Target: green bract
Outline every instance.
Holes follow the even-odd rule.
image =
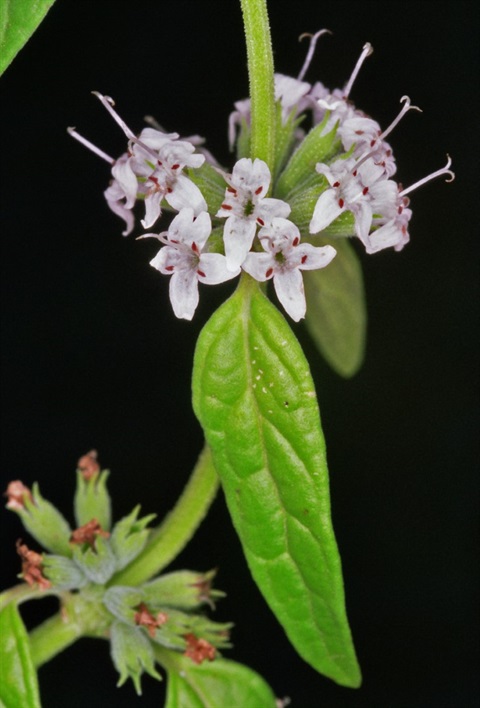
[[[329,487],[324,443],[313,381],[301,347],[284,319],[251,279],[245,276],[238,290],[211,318],[200,335],[195,354],[193,378],[193,405],[212,451],[214,463],[222,482],[230,512],[254,578],[300,655],[316,669],[343,685],[358,686],[361,680],[345,612],[341,566],[330,517]]]

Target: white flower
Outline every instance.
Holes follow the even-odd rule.
[[[225,257],[217,253],[202,253],[211,232],[211,222],[209,214],[204,210],[196,217],[192,208],[187,207],[182,209],[172,221],[168,230],[160,234],[147,234],[140,238],[154,237],[166,244],[149,264],[164,274],[171,275],[169,290],[170,298],[175,315],[179,318],[191,320],[199,301],[198,286],[199,281],[206,284],[218,284],[234,277],[241,271],[238,267],[236,271],[227,270]]]
[[[273,278],[274,288],[279,299],[286,311],[294,321],[298,321],[305,316],[306,304],[301,270],[315,270],[327,266],[337,253],[332,246],[315,247],[307,243],[300,244],[300,233],[296,225],[287,219],[277,217],[272,220],[271,226],[262,228],[259,233],[259,238],[266,253],[253,252],[248,254],[242,268],[257,280],[262,282]]]
[[[371,226],[374,213],[384,214],[386,209],[390,211],[395,207],[397,196],[397,186],[394,181],[384,179],[384,166],[375,164],[371,157],[366,159],[352,162],[352,159],[338,160],[330,165],[318,163],[316,167],[317,171],[325,176],[330,184],[330,188],[321,193],[315,206],[310,225],[310,233],[317,233],[325,229],[344,211],[351,211],[355,218],[355,232],[362,242],[366,244]]]
[[[258,158],[253,161],[248,158],[241,158],[235,165],[231,175],[222,173],[228,185],[223,203],[215,216],[227,218],[224,229],[224,242],[228,268],[234,271],[243,263],[251,247],[256,233],[257,225],[264,226],[269,225],[274,217],[287,217],[291,210],[289,205],[282,200],[264,197],[269,188],[271,177],[269,169],[266,163]]]
[[[112,181],[104,194],[108,204],[112,211],[123,218],[127,227],[123,234],[127,235],[133,230],[134,220],[131,210],[138,198],[145,201],[145,217],[141,223],[146,228],[150,228],[161,214],[161,203],[164,198],[176,211],[190,206],[196,215],[208,208],[200,190],[183,172],[185,167],[199,168],[205,160],[205,155],[195,153],[195,146],[187,140],[180,140],[177,133],[165,133],[155,128],[145,128],[137,138],[113,107],[114,103],[110,97],[93,92],[99,99],[129,139],[128,150],[116,161],[77,133],[73,128],[69,128],[69,134],[112,165]]]

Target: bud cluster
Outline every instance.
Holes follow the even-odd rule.
[[[140,679],[143,671],[161,680],[155,668],[155,645],[182,653],[196,663],[214,660],[218,649],[230,646],[228,639],[231,623],[216,623],[204,615],[204,608],[215,609],[215,600],[225,596],[221,591],[211,588],[215,572],[178,571],[165,574],[136,586],[119,585],[115,580],[116,575],[138,557],[147,543],[150,533],[148,526],[156,515],[139,517],[140,507],[136,506],[131,513],[112,526],[111,519],[111,504],[106,482],[109,472],[100,468],[95,451],[91,451],[78,461],[74,510],[77,527],[72,529],[61,513],[41,496],[37,483],[31,490],[18,480],[10,483],[5,493],[8,508],[16,512],[30,535],[49,552],[40,553],[32,550],[21,539],[17,543],[17,550],[22,562],[21,578],[33,589],[56,594],[62,599],[64,616],[78,616],[87,630],[97,636],[109,636],[112,660],[120,675],[119,686],[132,677],[137,692],[141,693]]]

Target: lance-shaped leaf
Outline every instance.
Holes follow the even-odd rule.
[[[188,657],[157,647],[155,651],[157,661],[164,666],[168,673],[167,692],[165,708],[224,708],[228,707],[249,708],[275,708],[277,703],[273,692],[261,676],[244,665],[218,657],[212,662],[206,661],[197,665]]]
[[[351,244],[344,237],[328,241],[335,247],[337,255],[326,269],[304,272],[304,279],[307,307],[305,323],[310,334],[320,352],[335,371],[342,376],[351,377],[357,372],[363,362],[365,346],[367,317],[363,279],[361,265]],[[315,245],[325,245],[327,241],[315,239]]]
[[[317,670],[343,685],[357,687],[361,680],[346,616],[341,566],[330,516],[329,486],[324,443],[313,381],[300,345],[283,317],[260,291],[256,283],[244,277],[238,290],[211,318],[200,335],[195,355],[193,379],[194,409],[204,429],[217,471],[222,482],[230,512],[252,573],[259,587],[299,654]]]
[[[29,39],[45,16],[48,11],[53,4],[54,0],[1,0],[0,5],[0,75],[4,71],[16,55]]]
[[[0,613],[0,706],[7,708],[40,708],[40,701],[37,677],[31,656],[29,639],[25,627],[15,604],[11,601]]]

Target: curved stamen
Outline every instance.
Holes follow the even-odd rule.
[[[403,197],[428,182],[436,178],[445,174],[450,177],[444,181],[449,183],[455,180],[455,173],[449,169],[452,163],[451,157],[447,154],[447,164],[442,168],[429,175],[418,181],[409,187],[403,190],[399,194],[399,196]]]
[[[308,51],[302,68],[297,77],[297,80],[301,81],[308,69],[314,54],[318,38],[324,34],[333,34],[329,29],[323,29],[318,31],[313,35],[309,33],[304,33],[299,37],[299,41],[302,41],[305,37],[310,37],[310,42]]]
[[[70,127],[66,130],[71,136],[95,154],[106,161],[112,165],[115,164],[115,160],[77,132],[74,127]]]
[[[403,96],[399,101],[404,104],[400,112],[394,120],[380,135],[376,140],[384,140],[386,136],[390,134],[406,113],[410,110],[415,110],[420,112],[424,112],[419,107],[411,105],[409,96]]]
[[[122,129],[129,139],[136,139],[136,137],[130,129],[123,120],[113,108],[115,104],[114,100],[108,96],[104,96],[100,93],[96,91],[92,91],[92,94],[96,96],[101,102],[117,123]]]
[[[364,46],[361,54],[357,62],[351,75],[349,80],[345,86],[344,91],[344,99],[347,99],[358,74],[365,59],[373,53],[373,47],[368,41]]]

